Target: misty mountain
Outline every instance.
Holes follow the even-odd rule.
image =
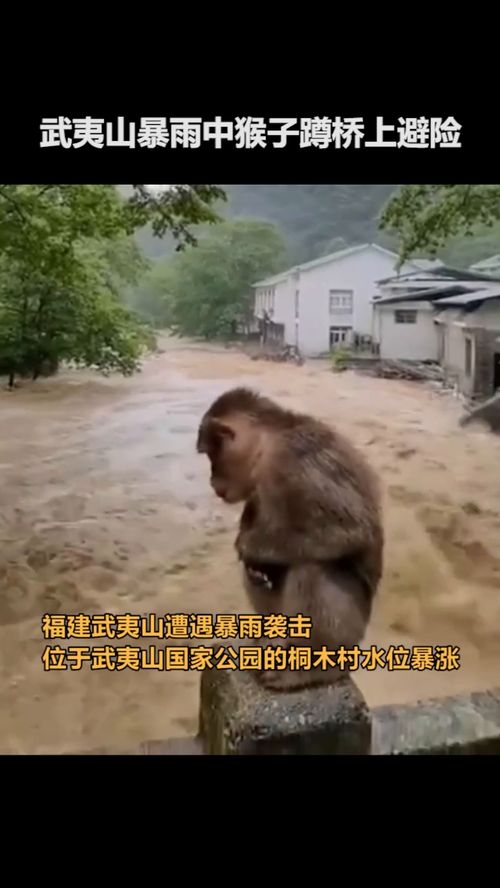
[[[229,216],[258,218],[273,222],[281,229],[288,247],[290,263],[302,262],[328,253],[346,246],[375,241],[384,246],[393,246],[392,240],[378,229],[378,215],[397,185],[228,185],[223,186],[229,199],[224,213]]]
[[[283,235],[287,249],[285,260],[287,266],[309,260],[345,247],[367,242],[374,242],[397,251],[397,241],[378,229],[378,221],[381,211],[389,199],[399,189],[398,185],[377,185],[342,184],[338,185],[222,185],[228,200],[215,208],[223,218],[248,218],[269,221],[277,225]],[[460,236],[453,239],[439,255],[442,260],[458,267],[466,267],[471,263],[500,252],[500,223],[492,227],[480,226],[469,236]],[[136,235],[137,241],[148,257],[156,259],[172,255],[175,250],[175,241],[169,234],[161,239],[155,238],[147,228]]]
[[[383,245],[392,246],[390,238],[378,230],[377,220],[380,211],[397,186],[391,185],[222,185],[228,200],[217,207],[219,214],[226,218],[251,218],[269,221],[276,224],[284,237],[288,252],[287,260],[290,264],[305,261],[343,247],[373,240]],[[144,252],[152,259],[172,254],[175,248],[174,240],[169,235],[160,240],[144,229],[136,237]]]

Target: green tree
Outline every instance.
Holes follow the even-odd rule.
[[[57,235],[67,242],[84,237],[95,238],[117,237],[126,234],[130,235],[149,224],[156,237],[170,232],[179,249],[196,242],[192,227],[203,224],[212,224],[220,219],[213,209],[214,203],[225,199],[225,192],[217,186],[205,185],[178,185],[157,193],[152,193],[144,185],[133,185],[131,195],[125,198],[114,186],[102,185],[0,185],[0,252],[22,248],[23,238],[39,242],[48,232],[53,237]]]
[[[173,289],[176,278],[175,261],[165,259],[162,261],[150,262],[148,270],[140,279],[137,285],[131,288],[127,295],[128,304],[146,320],[157,328],[167,328],[174,324],[173,305]]]
[[[19,262],[8,262],[4,259],[0,268],[0,352],[2,369],[8,373],[11,387],[16,374],[31,375],[34,380],[42,373],[54,371],[62,360],[70,361],[76,364],[94,367],[104,372],[116,370],[126,375],[138,370],[141,354],[153,345],[151,335],[145,325],[120,303],[109,284],[109,269],[96,252],[91,252],[87,245],[79,261],[53,268],[51,272],[34,270]]]
[[[465,264],[499,251],[494,226],[500,222],[500,185],[407,185],[389,201],[382,213],[380,223],[383,230],[394,233],[398,237],[401,263],[417,254],[437,255],[439,251],[448,248],[452,256],[466,257]],[[471,250],[465,247],[465,239],[474,237],[475,249]]]
[[[125,305],[130,303],[133,291],[147,275],[152,264],[144,255],[133,237],[126,236],[109,239],[85,239],[77,244],[75,252],[80,262],[88,263],[96,269],[100,269],[101,279],[120,302]]]
[[[123,288],[136,283],[145,267],[137,246],[130,238],[135,229],[149,223],[157,236],[169,231],[181,249],[196,242],[191,227],[216,221],[217,217],[211,208],[213,201],[220,198],[220,190],[211,186],[177,186],[158,195],[152,194],[143,186],[133,186],[132,195],[125,200],[113,186],[25,186],[3,185],[0,189],[0,367],[9,374],[11,386],[16,373],[36,377],[47,368],[55,368],[62,359],[95,367],[106,373],[113,369],[129,374],[138,368],[140,356],[152,343],[151,335],[141,321],[121,303]]]
[[[278,230],[272,224],[250,220],[237,220],[222,223],[209,234],[199,238],[197,249],[189,249],[165,263],[161,273],[165,287],[163,301],[170,322],[181,334],[202,336],[208,339],[230,336],[235,319],[250,314],[251,285],[258,279],[274,272],[280,267],[284,251],[284,245]]]

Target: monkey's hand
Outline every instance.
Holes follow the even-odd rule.
[[[248,578],[252,584],[272,591],[273,587],[272,581],[267,574],[263,571],[250,566],[251,565],[245,565],[245,571]]]

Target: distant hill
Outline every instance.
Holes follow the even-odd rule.
[[[220,214],[226,217],[243,217],[261,219],[275,223],[283,233],[288,249],[287,260],[291,263],[305,261],[344,246],[374,240],[383,245],[390,246],[392,241],[377,230],[377,215],[397,186],[385,185],[222,185],[229,199],[218,207]],[[158,258],[172,253],[175,245],[171,237],[155,238],[149,230],[143,230],[136,237],[145,253],[152,258]],[[124,194],[126,186],[120,189]]]
[[[257,217],[274,222],[280,227],[285,237],[291,262],[302,262],[349,245],[375,241],[382,245],[391,246],[393,241],[378,230],[378,215],[388,199],[398,186],[391,185],[229,185],[223,186],[228,196],[227,215]]]
[[[373,242],[397,250],[397,242],[377,227],[381,210],[400,186],[394,185],[373,185],[342,184],[338,185],[222,185],[229,199],[218,208],[223,217],[241,217],[261,219],[275,223],[281,229],[288,251],[285,264],[296,264],[358,243]],[[440,255],[445,262],[462,267],[500,252],[500,224],[491,228],[481,227],[473,237],[455,238]],[[175,243],[169,235],[162,239],[155,238],[147,228],[137,234],[137,240],[147,256],[155,259],[174,253]],[[122,194],[128,186],[121,186]]]

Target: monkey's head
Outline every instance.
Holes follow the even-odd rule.
[[[211,470],[211,485],[216,495],[230,505],[247,500],[255,489],[257,465],[261,454],[262,437],[263,431],[254,409],[259,401],[259,396],[245,389],[235,389],[226,393],[216,400],[205,414],[200,424],[197,442],[197,452],[206,454],[210,462]]]

